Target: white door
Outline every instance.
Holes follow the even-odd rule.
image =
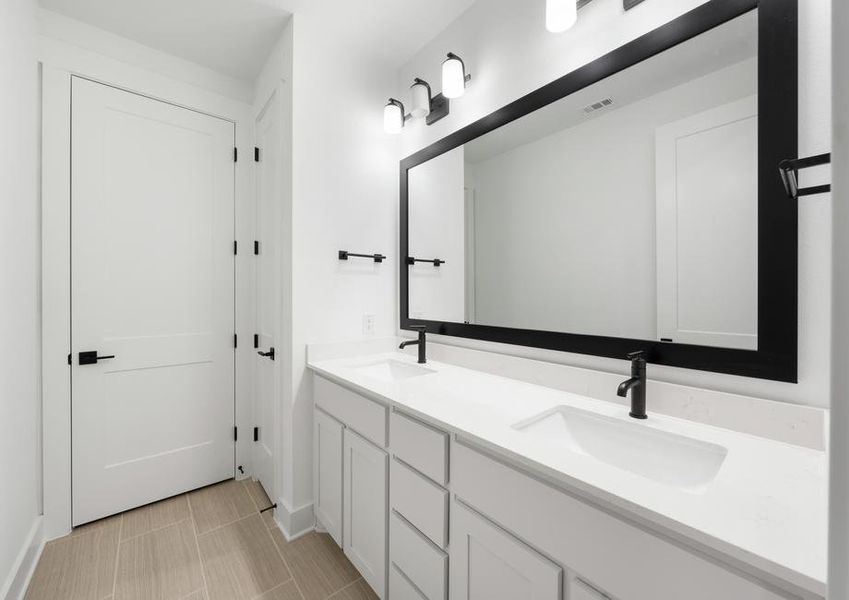
[[[314,450],[314,495],[316,519],[327,531],[341,548],[342,545],[343,461],[343,425],[322,411],[315,409],[313,438]]]
[[[169,104],[75,77],[72,84],[72,373],[72,454],[73,520],[74,526],[234,476],[234,124]]]
[[[388,454],[347,428],[344,431],[344,476],[343,551],[380,598],[385,598],[387,567],[388,491]]]
[[[257,322],[256,387],[254,413],[256,432],[252,455],[253,475],[262,485],[271,498],[277,498],[274,472],[276,405],[275,398],[279,398],[279,363],[267,354],[278,344],[281,303],[279,283],[280,279],[279,240],[282,231],[281,212],[283,197],[283,158],[280,151],[282,144],[279,94],[275,92],[266,104],[256,121],[256,135],[258,158],[256,165],[257,230],[256,255],[256,316]]]
[[[758,131],[757,96],[750,96],[660,127],[656,131],[658,339],[681,343],[757,350],[758,266],[758,224]]]
[[[452,546],[450,575],[452,600],[515,600],[520,598],[538,600],[560,600],[562,593],[562,569],[509,534],[456,501],[452,507],[451,540]]]

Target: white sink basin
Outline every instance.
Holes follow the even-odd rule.
[[[539,436],[552,444],[561,444],[565,450],[592,457],[609,465],[655,481],[695,493],[702,492],[716,476],[727,455],[727,449],[719,445],[651,428],[638,421],[630,422],[571,407],[560,406],[513,425],[514,428],[528,435]]]
[[[384,382],[395,382],[411,378],[425,375],[435,373],[433,370],[419,365],[402,362],[397,360],[388,359],[377,362],[359,366],[353,368],[353,370],[362,375]]]

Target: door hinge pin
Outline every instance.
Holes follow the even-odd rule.
[[[254,240],[254,255],[259,255],[259,241]]]
[[[233,342],[234,340],[234,348],[237,348],[238,346],[238,338],[237,334],[234,333]]]
[[[257,147],[255,147],[254,150],[254,158],[255,162],[260,162],[260,149]]]
[[[235,240],[234,239],[233,246],[233,251],[234,255],[237,255],[238,253],[238,242]]]
[[[238,427],[234,427],[234,441],[238,441]]]
[[[259,429],[258,427],[254,427],[253,434],[254,442],[258,442],[259,440]]]
[[[233,153],[234,162],[237,162],[238,160],[238,148],[234,146]]]
[[[255,349],[259,348],[259,336],[258,334],[254,334],[253,337],[253,345],[254,349]]]

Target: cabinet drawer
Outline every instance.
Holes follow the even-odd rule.
[[[372,442],[382,447],[387,447],[387,407],[329,381],[321,376],[314,376],[314,399],[317,406]]]
[[[448,492],[396,460],[391,460],[390,475],[390,496],[391,506],[407,520],[440,547],[446,548],[448,539]]]
[[[390,559],[425,596],[429,600],[447,600],[447,555],[435,546],[426,538],[408,524],[393,511],[390,517]]]
[[[446,485],[448,481],[448,442],[449,438],[447,434],[397,412],[392,412],[390,419],[390,442],[393,453],[402,460],[441,485]]]
[[[393,564],[390,568],[389,585],[389,598],[392,600],[429,600],[419,592],[409,580],[405,574],[403,574],[397,566]]]

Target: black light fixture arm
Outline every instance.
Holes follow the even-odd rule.
[[[828,164],[832,161],[830,153],[817,155],[803,158],[782,160],[779,164],[779,172],[787,194],[791,199],[796,200],[802,196],[831,192],[831,185],[827,184],[803,188],[799,188],[798,183],[798,171],[802,169]]]
[[[381,254],[370,254],[354,253],[344,250],[338,250],[338,260],[347,260],[351,257],[364,258],[372,259],[376,263],[382,263],[387,257]]]
[[[440,265],[445,264],[446,261],[437,258],[433,259],[421,259],[413,257],[407,257],[406,262],[407,265],[413,265],[418,262],[427,263],[432,263],[435,267],[439,267]]]

